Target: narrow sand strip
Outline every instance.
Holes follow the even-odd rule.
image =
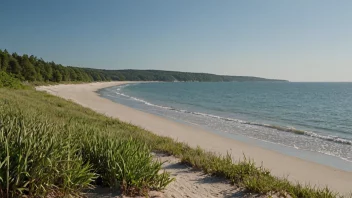
[[[220,136],[196,127],[182,124],[157,116],[139,111],[113,102],[107,99],[100,97],[94,92],[99,89],[112,86],[119,85],[132,82],[105,82],[101,83],[80,84],[70,85],[61,85],[37,87],[37,90],[47,91],[47,92],[75,102],[98,112],[144,128],[156,134],[170,137],[182,142],[185,142],[194,147],[199,146],[204,149],[222,154],[226,154],[228,152],[236,159],[242,158],[243,153],[252,159],[258,164],[263,163],[264,167],[270,169],[273,174],[280,177],[287,176],[290,181],[298,181],[302,183],[309,183],[321,187],[327,186],[334,190],[344,194],[348,193],[352,191],[352,172],[343,171],[326,166],[300,159],[295,157],[287,156],[277,152],[264,149],[238,141]]]

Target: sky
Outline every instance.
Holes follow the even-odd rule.
[[[254,76],[295,81],[352,81],[352,1],[348,0],[241,0],[142,0],[68,0],[50,1],[46,0],[26,1],[28,0],[0,1],[0,48],[21,54],[32,54],[47,61],[53,61],[64,65],[108,69],[156,69],[191,72],[200,72],[230,75]]]

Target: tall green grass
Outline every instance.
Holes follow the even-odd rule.
[[[92,163],[95,171],[99,176],[99,182],[107,187],[120,188],[124,192],[130,195],[141,194],[147,194],[149,189],[162,189],[173,180],[169,178],[169,174],[165,172],[161,174],[157,174],[161,169],[162,162],[154,162],[149,148],[146,144],[130,139],[123,139],[118,141],[116,136],[107,134],[104,137],[100,135],[96,134],[92,131],[94,133],[87,133],[82,136],[82,155],[86,161]]]
[[[83,163],[83,158],[75,154],[79,149],[70,136],[69,131],[62,130],[60,125],[55,125],[36,119],[36,114],[29,117],[25,117],[17,110],[5,104],[0,111],[0,120],[1,124],[0,131],[0,162],[0,193],[1,197],[18,197],[21,195],[28,195],[34,197],[42,195],[53,194],[57,195],[62,194],[75,194],[84,188],[88,188],[96,176],[91,170],[91,165],[88,163]]]
[[[31,90],[12,90],[0,89],[1,122],[0,187],[2,195],[18,195],[22,193],[29,195],[65,194],[76,195],[84,188],[88,188],[92,185],[100,185],[120,189],[126,194],[144,194],[151,189],[160,190],[172,181],[167,173],[158,174],[162,162],[154,162],[149,151],[157,151],[180,157],[181,161],[209,174],[229,179],[231,183],[252,193],[298,197],[338,197],[339,195],[326,188],[320,189],[291,183],[285,179],[274,177],[265,168],[257,166],[249,159],[234,163],[231,156],[221,156],[205,151],[200,148],[192,148],[187,145],[165,137],[161,137],[135,126],[102,115],[74,103],[44,93]],[[48,167],[38,172],[41,163]],[[48,150],[51,154],[45,157]],[[40,143],[42,137],[45,143]],[[38,180],[32,178],[43,178]],[[25,147],[21,146],[29,144]]]
[[[65,122],[54,119],[50,119],[50,115],[40,111],[40,106],[33,110],[29,105],[26,109],[14,101],[1,98],[0,107],[0,197],[20,197],[24,195],[31,197],[45,197],[79,196],[82,190],[92,187],[94,183],[108,187],[119,189],[125,194],[145,194],[151,189],[160,190],[172,181],[166,172],[159,174],[162,163],[153,161],[150,149],[146,144],[128,138],[118,138],[115,134],[110,134],[103,129],[84,123],[76,123],[72,120]],[[58,103],[57,107],[63,106]]]

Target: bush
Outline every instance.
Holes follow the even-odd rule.
[[[0,88],[5,87],[15,89],[20,89],[24,88],[24,87],[19,80],[2,71],[0,71]]]

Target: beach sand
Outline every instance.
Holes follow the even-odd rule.
[[[231,154],[235,160],[242,158],[244,154],[251,159],[255,161],[257,165],[261,165],[270,170],[273,175],[281,177],[286,177],[293,182],[299,181],[301,183],[314,185],[320,187],[328,187],[342,194],[346,194],[352,191],[352,172],[348,172],[290,156],[287,156],[277,152],[261,148],[256,146],[220,136],[197,127],[179,123],[154,115],[143,112],[111,101],[101,97],[95,92],[101,88],[124,84],[133,82],[104,82],[100,83],[65,85],[43,86],[37,88],[37,90],[41,90],[60,97],[71,100],[81,105],[111,117],[117,118],[123,121],[139,126],[156,134],[173,138],[178,141],[187,143],[193,147],[199,146],[204,149],[210,151],[225,155],[227,152]]]
[[[267,196],[246,193],[244,190],[230,184],[227,180],[223,178],[213,177],[206,175],[199,171],[196,171],[184,164],[181,164],[179,159],[174,157],[161,154],[155,154],[154,159],[164,162],[162,167],[165,171],[169,172],[172,178],[176,179],[171,183],[161,192],[153,191],[149,192],[149,197],[156,198],[182,198],[186,197],[197,198],[212,198],[223,197],[227,198],[234,197],[257,198],[263,198]],[[117,197],[130,198],[130,197],[121,195],[120,192],[112,191],[111,189],[98,187],[88,191],[84,194],[89,198],[106,198]]]

